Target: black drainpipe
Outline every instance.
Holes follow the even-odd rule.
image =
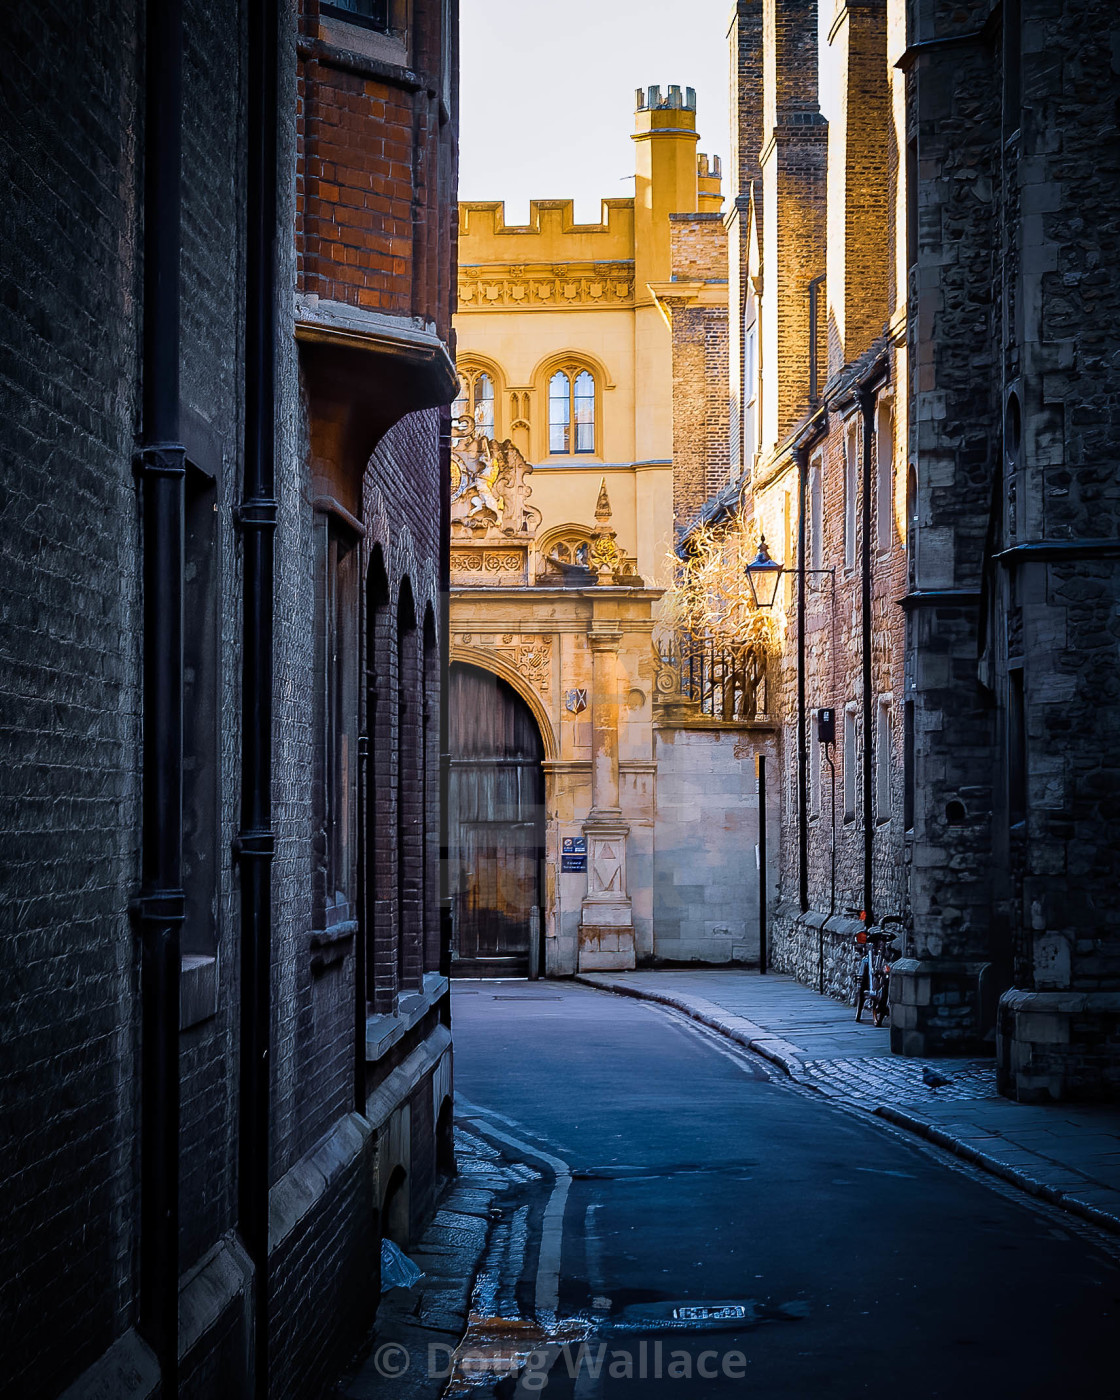
[[[876,396],[875,391],[863,389],[858,397],[863,420],[863,437],[861,593],[863,745],[864,751],[862,793],[864,850],[863,905],[866,925],[874,923],[873,861],[874,823],[873,800],[873,767],[874,751],[872,673],[872,552],[871,548],[873,451]]]
[[[806,570],[808,566],[806,555],[806,524],[808,447],[803,445],[794,449],[798,478],[798,545],[797,610],[798,626],[797,649],[798,803],[799,881],[799,904],[802,914],[809,910],[808,879],[808,814],[806,708]]]
[[[248,124],[246,297],[246,425],[243,497],[237,516],[243,539],[243,629],[241,826],[236,845],[241,874],[241,1001],[239,1173],[238,1186],[239,1227],[255,1269],[254,1385],[257,1396],[267,1397],[269,1361],[269,1289],[268,1248],[270,1137],[271,870],[275,843],[271,817],[271,759],[273,668],[273,557],[277,510],[275,495],[275,396],[279,26],[277,0],[250,0],[248,11]]]
[[[180,938],[185,907],[182,885],[183,607],[185,449],[181,443],[179,407],[182,15],[179,0],[149,0],[146,10],[146,90],[144,164],[144,280],[141,438],[137,455],[143,535],[143,740],[141,892],[136,907],[141,943],[141,1113],[140,1327],[160,1362],[162,1395],[175,1396],[178,1390],[179,1167],[180,1096],[179,1071]]]
[[[450,892],[449,809],[450,745],[449,688],[450,616],[450,476],[451,454],[451,409],[446,405],[440,409],[440,583],[439,649],[440,655],[439,746],[440,754],[439,770],[440,920],[440,973],[449,977],[451,968],[452,909]]]
[[[809,396],[811,406],[816,407],[819,401],[818,343],[819,339],[819,292],[826,279],[826,274],[822,273],[809,282]]]

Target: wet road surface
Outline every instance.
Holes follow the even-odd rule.
[[[755,1396],[762,1400],[839,1400],[882,1392],[919,1400],[1039,1400],[1065,1396],[1120,1397],[1116,1351],[1120,1295],[1117,1245],[1056,1211],[1039,1207],[900,1136],[775,1078],[763,1063],[657,1007],[570,983],[462,983],[452,993],[459,1124],[510,1163],[517,1183],[505,1197],[482,1281],[482,1309],[553,1338],[519,1377],[486,1384],[483,1394],[596,1398]]]

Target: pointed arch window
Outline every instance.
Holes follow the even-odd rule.
[[[594,376],[586,369],[576,366],[560,368],[552,374],[549,383],[549,453],[555,455],[590,454],[595,452],[596,423],[596,388]]]
[[[491,438],[496,437],[495,388],[493,376],[484,369],[466,367],[459,370],[460,393],[454,402],[452,410],[454,418],[472,418],[480,436]]]

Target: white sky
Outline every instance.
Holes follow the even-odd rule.
[[[732,9],[731,0],[572,0],[562,6],[547,0],[461,0],[460,199],[505,199],[508,223],[525,222],[530,198],[574,198],[579,221],[599,222],[601,198],[632,195],[634,89],[653,84],[691,86],[697,90],[698,150],[723,158],[726,191],[729,142],[729,59],[726,36]],[[833,7],[821,0],[822,26]]]

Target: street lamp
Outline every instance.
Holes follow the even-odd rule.
[[[783,564],[772,560],[764,535],[760,535],[758,552],[753,560],[745,566],[745,573],[755,608],[769,610],[774,606],[783,570]]]

